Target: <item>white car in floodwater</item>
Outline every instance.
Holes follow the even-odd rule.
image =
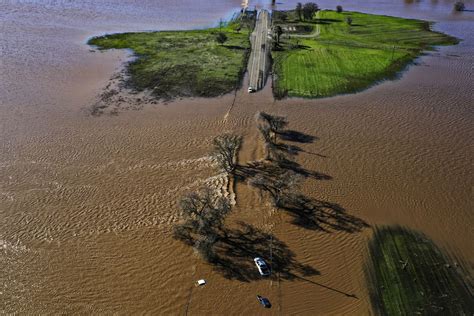
[[[271,275],[270,274],[270,270],[268,266],[265,261],[261,258],[259,257],[254,258],[254,260],[257,267],[260,274],[260,275],[265,276]]]

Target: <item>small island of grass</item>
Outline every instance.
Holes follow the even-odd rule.
[[[177,97],[213,97],[230,92],[240,86],[242,77],[245,72],[250,47],[249,32],[252,28],[255,15],[254,11],[247,11],[228,23],[221,23],[220,27],[200,30],[126,33],[107,35],[90,39],[87,44],[96,46],[100,49],[131,49],[137,57],[127,65],[128,78],[126,82],[129,88],[138,91],[148,91],[157,98],[170,99]]]
[[[299,15],[296,11],[274,11],[272,15],[273,25],[273,89],[276,99],[286,96],[316,98],[361,91],[380,81],[393,78],[425,51],[437,45],[448,45],[457,43],[457,39],[431,30],[429,22],[409,19],[352,12],[321,10],[316,12],[317,6],[313,4],[312,14]],[[128,74],[126,82],[129,87],[137,91],[148,91],[158,99],[172,99],[176,97],[213,97],[228,93],[240,87],[247,65],[250,49],[250,35],[255,24],[257,11],[244,11],[228,23],[222,23],[219,27],[200,30],[126,33],[91,38],[88,43],[102,49],[131,49],[136,57],[127,67]]]
[[[274,61],[274,92],[277,97],[291,96],[298,97],[326,97],[363,90],[382,80],[393,78],[425,50],[431,49],[435,45],[446,45],[458,43],[455,38],[431,30],[429,22],[424,21],[352,12],[337,12],[324,10],[315,14],[313,19],[300,20],[296,11],[276,11],[273,15],[274,30],[280,28],[281,36],[272,53]]]

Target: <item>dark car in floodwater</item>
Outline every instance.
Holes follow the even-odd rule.
[[[257,298],[261,305],[266,308],[271,308],[271,304],[269,300],[266,298],[259,295],[257,295]]]

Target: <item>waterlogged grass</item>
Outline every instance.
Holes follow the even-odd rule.
[[[275,24],[283,26],[291,26],[309,24],[319,28],[321,34],[317,37],[300,37],[290,32],[282,35],[281,50],[273,51],[275,80],[274,91],[276,96],[323,97],[332,96],[338,94],[355,92],[369,87],[380,80],[394,78],[398,72],[402,70],[425,50],[431,49],[435,45],[447,45],[457,43],[456,39],[441,33],[431,31],[429,23],[425,21],[414,20],[392,17],[351,12],[338,13],[333,11],[320,11],[319,17],[310,22],[302,22],[296,21],[293,12],[289,12],[287,21],[275,20]],[[353,21],[351,26],[346,23],[346,17],[351,17]]]
[[[452,262],[430,241],[420,234],[398,227],[386,227],[376,230],[374,238],[369,244],[370,258],[368,273],[372,301],[376,314],[385,315],[472,315],[474,311],[474,300],[467,283],[469,278],[458,264]]]
[[[252,17],[240,17],[232,22],[221,27],[202,30],[128,33],[115,34],[92,38],[88,43],[96,46],[100,49],[132,49],[137,58],[127,66],[129,87],[139,91],[147,90],[157,97],[167,99],[184,96],[193,96],[212,97],[227,93],[240,86],[246,65],[248,53],[250,48],[249,35],[249,30],[252,26]],[[228,39],[222,46],[216,42],[216,35],[219,31],[225,33]],[[238,25],[242,28],[237,32]]]

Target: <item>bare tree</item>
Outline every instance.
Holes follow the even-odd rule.
[[[271,179],[266,178],[263,174],[257,173],[257,174],[249,179],[248,179],[247,183],[251,186],[252,186],[258,189],[261,193],[265,192],[269,192],[271,195],[272,189],[272,183]]]
[[[237,164],[237,160],[236,158],[241,144],[242,138],[241,136],[230,134],[226,134],[215,137],[213,141],[214,149],[214,155],[220,167],[221,168],[228,173],[232,173],[235,169]]]
[[[263,138],[266,152],[266,159],[270,160],[275,159],[279,155],[278,151],[277,134],[282,131],[287,126],[288,122],[285,117],[273,115],[263,112],[258,112],[256,116],[257,126]]]
[[[183,212],[185,218],[185,222],[175,227],[174,230],[175,236],[190,245],[192,245],[205,260],[211,261],[213,257],[213,245],[218,241],[219,233],[222,229],[226,215],[230,212],[231,206],[229,200],[223,197],[215,198],[211,189],[202,187],[199,191],[185,194],[180,201],[180,207]]]
[[[270,160],[274,157],[274,153],[276,150],[276,146],[272,137],[275,134],[271,131],[269,126],[264,124],[260,124],[256,126],[258,128],[260,132],[264,142],[265,152],[265,159]]]
[[[274,184],[275,192],[274,203],[276,206],[280,206],[281,198],[289,193],[296,192],[299,188],[299,186],[302,179],[302,176],[290,170],[288,170],[283,173],[279,174],[274,181],[273,186]]]
[[[277,173],[272,176],[266,176],[262,174],[258,174],[248,180],[248,184],[257,188],[262,192],[267,192],[270,196],[274,205],[276,206],[280,206],[282,198],[290,193],[297,192],[302,178],[300,175],[290,170],[285,170],[287,171]]]
[[[268,125],[270,129],[273,133],[277,133],[283,130],[288,124],[288,122],[286,118],[282,116],[278,116],[269,114],[264,112],[258,112],[256,117],[257,123],[262,123]]]
[[[180,202],[180,207],[187,219],[195,221],[197,225],[192,225],[196,233],[200,233],[216,227],[220,227],[225,217],[230,210],[230,204],[228,199],[222,197],[218,198],[214,198],[213,191],[209,188],[205,187],[195,192],[188,193],[183,196]]]
[[[269,126],[265,124],[258,124],[257,127],[261,134],[265,143],[272,142],[272,132]]]

